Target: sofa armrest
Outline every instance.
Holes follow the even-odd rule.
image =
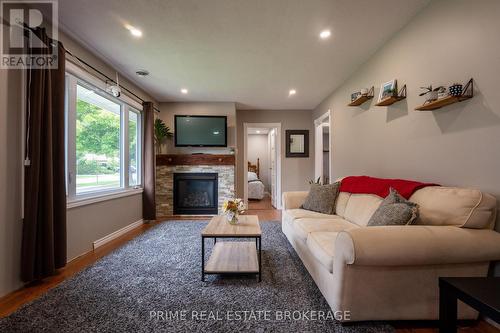
[[[300,208],[299,207],[304,203],[306,196],[307,198],[308,191],[294,191],[290,192],[284,192],[282,196],[282,202],[283,210]]]
[[[490,230],[467,229],[454,226],[379,226],[377,227],[366,227],[340,232],[336,239],[335,250],[335,256],[347,264],[371,266],[406,266],[468,263],[500,260],[500,233]]]

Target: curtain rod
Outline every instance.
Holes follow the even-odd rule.
[[[65,53],[69,54],[72,57],[76,59],[82,64],[90,68],[107,79],[106,84],[109,80],[110,81],[114,83],[117,84],[117,82],[113,79],[108,76],[107,75],[85,61],[68,50],[63,46]],[[120,85],[121,88],[139,100],[143,103],[146,101],[140,97],[136,94],[127,88],[123,86]],[[34,34],[36,35],[36,29],[34,28],[29,27],[26,23],[23,23],[24,28],[30,31]],[[47,36],[50,41],[54,44],[57,44],[57,41]],[[154,106],[153,107],[154,111],[160,113],[160,110]]]
[[[116,81],[105,74],[79,57],[75,55],[70,51],[65,48],[64,48],[66,53],[70,55],[72,57],[76,59],[81,63],[88,67],[89,67],[94,71],[106,78],[107,81],[110,81],[116,84],[118,83]],[[120,84],[120,88],[126,91],[133,96],[139,100],[144,103],[146,101],[140,97],[136,94],[127,88],[121,85]],[[160,113],[160,110],[154,106],[154,111]]]

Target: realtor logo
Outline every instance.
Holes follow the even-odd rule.
[[[48,68],[57,68],[57,46],[51,40],[58,41],[57,13],[57,0],[34,1],[26,0],[0,0],[0,16],[1,20],[0,31],[0,55],[1,59],[0,64],[0,68],[5,69]]]

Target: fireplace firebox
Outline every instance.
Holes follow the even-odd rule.
[[[174,214],[179,215],[196,215],[205,214],[216,215],[218,212],[218,173],[174,173],[173,192]]]

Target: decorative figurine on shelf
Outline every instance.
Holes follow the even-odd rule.
[[[421,87],[421,89],[426,90],[420,94],[418,95],[421,96],[427,95],[426,98],[426,103],[432,102],[438,99],[439,95],[439,94],[443,94],[446,92],[446,88],[444,86],[440,86],[436,88],[433,89],[432,85],[428,86],[430,87]]]
[[[245,207],[244,203],[242,199],[237,198],[237,199],[228,200],[224,201],[222,209],[224,213],[225,213],[229,223],[234,225],[238,223],[238,221],[239,215],[243,213],[245,209]]]
[[[454,84],[449,87],[449,92],[451,96],[453,96],[458,97],[462,95],[463,89],[463,85],[459,83],[452,83]]]

